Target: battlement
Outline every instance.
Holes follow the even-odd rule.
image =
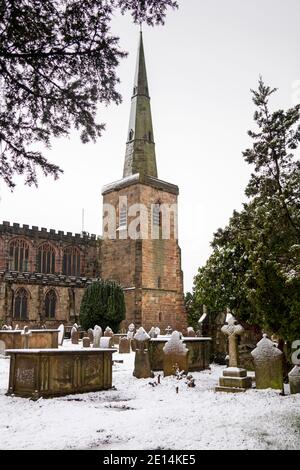
[[[88,234],[87,232],[77,233],[73,234],[72,232],[57,231],[54,229],[40,228],[36,226],[31,227],[26,224],[21,225],[18,223],[12,223],[12,224],[8,221],[3,221],[0,225],[0,234],[5,233],[9,233],[14,235],[18,235],[27,236],[33,238],[42,238],[56,241],[61,240],[69,243],[73,242],[80,243],[87,243],[89,244],[101,239],[94,234]]]

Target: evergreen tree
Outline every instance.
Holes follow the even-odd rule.
[[[253,146],[243,153],[245,160],[254,166],[254,171],[247,186],[246,191],[249,201],[240,213],[235,211],[226,229],[219,229],[213,239],[213,253],[205,266],[199,270],[194,289],[194,297],[197,302],[203,302],[213,310],[222,310],[228,307],[232,308],[241,318],[278,334],[284,339],[290,341],[298,338],[300,328],[300,163],[294,154],[300,142],[300,105],[286,111],[280,110],[272,113],[269,108],[269,98],[277,90],[267,87],[260,78],[257,92],[253,91],[253,100],[257,108],[254,118],[258,128],[257,132],[249,131],[249,135],[253,140]]]
[[[116,88],[118,83],[117,68],[119,61],[127,55],[119,46],[119,38],[113,35],[110,29],[111,20],[118,12],[131,14],[135,23],[145,22],[149,25],[163,24],[168,7],[174,8],[178,5],[172,0],[37,0],[33,1],[21,0],[0,0],[0,175],[9,186],[14,188],[14,174],[24,175],[26,184],[38,184],[36,171],[39,167],[45,175],[53,175],[56,179],[61,171],[58,166],[47,161],[42,152],[34,144],[39,143],[49,148],[52,137],[67,136],[72,127],[81,132],[81,139],[83,143],[96,140],[104,130],[104,123],[98,122],[96,114],[99,104],[121,103],[121,97]]]
[[[117,332],[120,324],[125,318],[126,311],[124,293],[120,285],[112,281],[97,281],[88,286],[85,292],[81,303],[80,314],[80,325],[86,330],[93,327],[97,324],[104,330],[108,326],[110,326],[114,332]]]

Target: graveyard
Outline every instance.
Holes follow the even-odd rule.
[[[177,331],[168,331],[166,335],[158,335],[159,330],[154,333],[154,328],[148,333],[141,327],[136,332],[132,324],[127,333],[114,336],[110,329],[103,331],[98,326],[87,334],[78,335],[77,325],[72,327],[71,338],[62,339],[62,329],[59,329],[59,346],[54,349],[24,349],[1,351],[0,365],[1,449],[91,449],[105,450],[154,449],[158,450],[179,449],[300,449],[300,413],[299,372],[298,377],[298,389],[291,393],[289,384],[274,383],[274,377],[283,375],[279,365],[273,359],[281,355],[275,344],[264,336],[253,354],[255,358],[264,356],[263,375],[257,369],[243,373],[243,369],[238,368],[238,350],[232,341],[228,365],[206,364],[189,373],[188,346],[193,336],[185,338]],[[45,355],[50,353],[61,356],[65,362],[68,354],[76,358],[89,355],[96,356],[103,352],[113,357],[111,384],[103,385],[98,390],[85,393],[66,388],[66,379],[61,387],[62,396],[53,395],[24,397],[8,391],[9,372],[13,356],[21,353],[39,358],[43,350]],[[162,353],[162,370],[152,371],[148,344],[159,339],[165,344]],[[227,335],[229,327],[233,339],[242,333],[242,327],[237,324],[232,330],[233,318],[229,313],[223,334]],[[221,378],[230,378],[231,393],[217,390]],[[244,380],[245,374],[250,385],[240,394],[235,380]],[[19,363],[19,380],[26,379],[26,374],[20,378],[20,371],[26,371],[27,364]],[[88,376],[88,364],[81,374]],[[102,374],[101,370],[96,370],[96,377]],[[270,363],[270,370],[265,369]]]

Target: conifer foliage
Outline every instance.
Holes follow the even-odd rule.
[[[80,314],[80,325],[86,330],[93,328],[98,324],[104,331],[107,326],[110,326],[114,332],[117,332],[120,324],[125,318],[126,311],[124,293],[120,285],[112,281],[104,281],[97,281],[88,286],[85,292],[81,303]]]
[[[269,100],[276,90],[269,87],[260,78],[257,92],[253,90],[253,101],[256,107],[254,118],[257,129],[248,133],[254,144],[242,154],[247,162],[253,166],[253,173],[245,191],[248,199],[241,212],[234,212],[226,228],[217,230],[212,243],[213,252],[206,265],[198,271],[194,288],[194,301],[205,304],[213,311],[221,311],[230,306],[241,319],[255,323],[270,332],[276,333],[285,340],[292,341],[299,338],[300,324],[300,165],[299,157],[300,127],[300,106],[298,105],[286,111],[282,110],[271,112]]]
[[[14,178],[16,174],[23,175],[27,184],[37,184],[37,169],[42,170],[45,175],[51,175],[57,178],[61,171],[58,166],[49,162],[43,154],[43,146],[49,147],[52,139],[56,137],[67,136],[72,127],[79,131],[83,143],[96,140],[103,132],[105,125],[98,121],[97,112],[99,104],[121,103],[121,97],[117,89],[118,80],[117,69],[120,60],[128,54],[121,50],[118,37],[113,34],[110,28],[112,18],[118,13],[129,13],[135,23],[145,22],[149,25],[164,24],[167,8],[176,8],[177,2],[169,0],[0,0],[0,175],[10,187],[14,187]]]

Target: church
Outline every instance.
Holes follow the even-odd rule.
[[[177,234],[177,201],[180,189],[176,185],[160,180],[158,176],[151,108],[142,33],[140,32],[136,70],[132,94],[129,127],[127,137],[123,178],[104,187],[102,191],[103,201],[103,233],[101,238],[85,233],[78,234],[7,222],[0,223],[0,324],[39,326],[55,327],[60,323],[68,325],[79,321],[80,304],[85,288],[96,279],[113,280],[119,283],[124,290],[126,305],[126,319],[123,326],[127,327],[130,323],[150,329],[154,325],[164,329],[168,326],[181,331],[187,327],[184,303],[183,274],[181,267],[181,254]]]

